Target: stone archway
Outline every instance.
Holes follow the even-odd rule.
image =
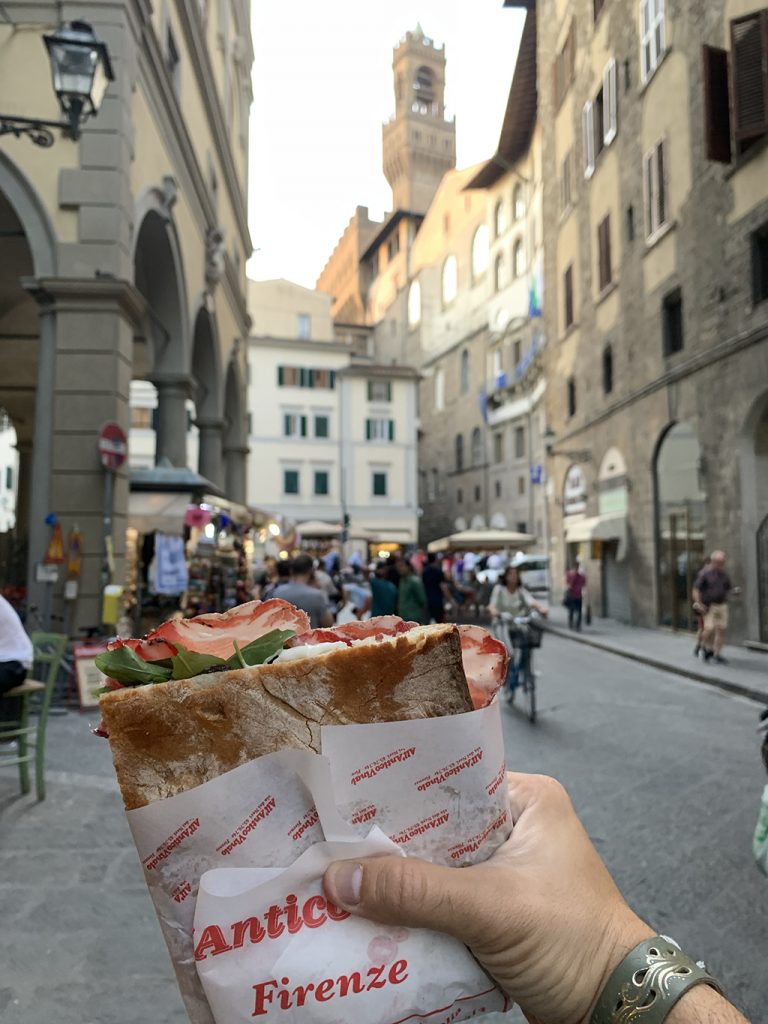
[[[199,431],[198,472],[221,489],[225,486],[225,476],[223,461],[223,431],[225,424],[223,417],[221,375],[218,353],[218,342],[214,318],[204,306],[199,309],[195,320],[192,349],[192,371],[195,407],[195,421]]]
[[[238,363],[233,357],[229,363],[227,370],[224,395],[224,436],[223,447],[225,471],[225,489],[226,497],[233,501],[244,504],[247,496],[246,464],[248,450],[244,396],[245,392]]]

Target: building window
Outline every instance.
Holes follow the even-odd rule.
[[[513,256],[513,274],[516,279],[524,276],[526,268],[525,248],[522,239],[517,239],[514,245]]]
[[[494,264],[494,291],[498,293],[506,286],[506,267],[504,255],[501,251],[496,257]]]
[[[295,438],[307,436],[307,417],[303,415],[295,413],[285,413],[283,416],[283,436]]]
[[[518,459],[525,457],[525,428],[521,426],[515,427],[515,457]]]
[[[437,369],[435,373],[434,384],[434,402],[436,411],[442,411],[445,406],[445,375],[443,369]]]
[[[668,222],[666,147],[665,142],[662,140],[644,156],[644,183],[646,222],[646,236],[650,241]]]
[[[569,417],[573,417],[576,412],[576,385],[574,377],[570,377],[567,381],[567,409]]]
[[[449,255],[446,259],[443,265],[441,279],[441,286],[442,300],[444,307],[450,304],[455,300],[458,286],[458,274],[457,261],[455,255]]]
[[[153,409],[144,407],[132,407],[130,411],[130,425],[131,429],[153,429]]]
[[[617,63],[612,59],[606,65],[603,74],[603,84],[594,100],[588,101],[583,108],[582,117],[584,164],[584,174],[586,178],[591,178],[594,172],[597,158],[603,150],[613,142],[617,133]]]
[[[8,491],[13,489],[13,466],[6,466],[5,479],[5,486]]]
[[[753,301],[755,305],[768,299],[768,221],[751,235],[752,248],[753,294]]]
[[[502,432],[496,432],[493,436],[493,442],[494,462],[498,464],[502,462],[504,458],[504,436]]]
[[[526,489],[526,480],[525,476],[519,476],[517,482],[517,488],[518,496],[524,496]]]
[[[400,242],[399,235],[396,233],[390,237],[387,243],[387,256],[389,262],[400,252]]]
[[[311,335],[311,318],[309,314],[303,313],[298,313],[296,317],[296,336],[300,339],[309,339]]]
[[[678,288],[663,298],[662,308],[663,328],[663,350],[665,356],[670,356],[683,350],[684,344],[683,319],[683,306],[681,289]]]
[[[315,415],[314,420],[314,437],[320,439],[325,439],[329,438],[330,432],[330,419],[328,415]]]
[[[375,497],[386,497],[388,492],[387,483],[387,473],[384,471],[375,471],[372,475],[372,495]]]
[[[334,389],[336,374],[334,370],[320,369],[314,369],[280,366],[278,370],[278,386],[296,386],[304,388],[323,388]]]
[[[419,281],[413,281],[410,286],[408,297],[408,322],[409,328],[413,329],[419,325],[421,318],[421,290]]]
[[[463,489],[459,488],[456,493],[457,504],[460,505],[463,503]]]
[[[477,504],[481,501],[482,496],[481,485],[476,485],[474,491],[474,499]]]
[[[438,473],[436,469],[433,469],[426,474],[427,494],[427,500],[433,501],[437,498]]]
[[[658,65],[665,51],[665,17],[664,12],[665,0],[640,0],[641,65],[643,81],[647,80]]]
[[[369,380],[367,383],[367,393],[369,402],[391,402],[392,398],[392,388],[391,381],[385,380]]]
[[[573,283],[573,264],[569,265],[564,274],[564,315],[565,329],[567,330],[574,324],[574,306]]]
[[[495,497],[499,500],[502,496],[502,485],[501,481],[497,480],[495,482]]]
[[[606,396],[613,391],[613,355],[611,345],[606,345],[603,351],[602,360],[602,381],[603,391]]]
[[[564,43],[555,60],[553,68],[553,96],[555,111],[559,109],[575,77],[576,40],[575,19],[571,23],[569,31]]]
[[[612,283],[611,247],[610,232],[610,215],[607,215],[600,223],[597,230],[598,250],[598,274],[599,290],[601,293]]]
[[[630,204],[627,208],[626,213],[626,226],[627,240],[631,242],[635,237],[635,215],[634,206]]]
[[[482,465],[484,461],[483,444],[482,433],[479,427],[473,429],[471,437],[471,452],[472,466],[477,467]]]
[[[300,493],[299,480],[299,471],[287,469],[283,471],[283,491],[285,495],[297,495]]]
[[[526,209],[522,183],[517,183],[514,189],[513,196],[513,217],[516,222],[521,220],[524,218]]]
[[[368,418],[366,421],[366,439],[370,441],[393,441],[395,434],[395,427],[394,420],[387,418]]]
[[[522,356],[522,344],[520,340],[515,340],[513,348],[513,362],[515,367],[519,366]]]
[[[486,224],[481,224],[474,233],[472,244],[471,255],[472,277],[474,283],[480,280],[487,271],[489,262],[489,248],[490,244],[488,228]]]
[[[573,157],[573,151],[569,150],[564,159],[561,166],[561,212],[565,213],[573,205],[573,194],[571,169]]]
[[[460,369],[460,394],[467,394],[470,389],[470,363],[468,350],[464,349],[461,354]]]
[[[768,132],[768,9],[764,9],[731,21],[731,63],[733,79],[732,107],[734,119],[734,134],[740,153]]]
[[[498,238],[506,232],[507,226],[506,207],[503,200],[500,199],[496,204],[494,212],[494,229],[495,237]]]
[[[327,496],[329,493],[329,472],[326,470],[314,470],[314,496]]]
[[[464,442],[463,435],[460,434],[455,437],[455,467],[457,472],[461,472],[464,467]]]
[[[524,534],[527,533],[527,521],[518,521],[516,525],[517,531]]]

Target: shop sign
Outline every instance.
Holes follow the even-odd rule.
[[[569,469],[565,479],[563,499],[564,516],[586,512],[587,502],[587,486],[583,471],[579,465],[574,464]]]

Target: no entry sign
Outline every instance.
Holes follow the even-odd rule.
[[[98,442],[98,447],[100,459],[104,468],[113,472],[120,468],[124,463],[127,457],[128,447],[126,434],[117,423],[106,423],[100,430]]]

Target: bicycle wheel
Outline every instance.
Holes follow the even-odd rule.
[[[523,683],[525,694],[527,711],[529,720],[532,724],[535,724],[537,716],[535,678],[532,665],[532,660],[529,656],[525,670]]]

